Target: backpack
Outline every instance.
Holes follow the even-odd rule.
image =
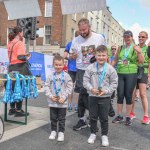
[[[148,46],[147,51],[147,55],[150,59],[150,46]]]

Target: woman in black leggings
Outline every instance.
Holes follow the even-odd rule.
[[[130,112],[131,112],[132,100],[132,94],[134,89],[136,85],[137,79],[137,62],[142,63],[143,63],[144,59],[143,55],[142,54],[141,49],[139,46],[135,46],[134,42],[133,41],[133,35],[131,31],[125,31],[123,35],[125,45],[121,46],[116,53],[114,61],[112,63],[113,67],[117,62],[118,83],[117,96],[118,96],[117,105],[118,113],[117,117],[113,120],[113,123],[122,122],[123,120],[123,113],[122,115],[123,107],[123,103],[124,97],[126,100],[126,114],[125,125],[131,125]]]

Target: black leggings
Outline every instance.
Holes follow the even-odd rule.
[[[118,74],[118,85],[117,92],[118,98],[117,103],[119,104],[123,104],[124,97],[126,100],[126,104],[131,105],[132,103],[132,95],[137,82],[137,75],[136,73],[134,74]]]

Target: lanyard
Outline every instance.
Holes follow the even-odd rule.
[[[99,72],[98,63],[96,63],[97,72],[99,77],[99,87],[102,88],[102,82],[104,79],[104,78],[106,71],[106,62],[104,65],[102,72],[102,74]]]
[[[145,45],[142,47],[142,53],[144,51]]]
[[[132,43],[128,50],[127,49],[126,47],[125,49],[124,56],[125,60],[128,56],[133,46],[133,45]]]
[[[59,93],[60,93],[62,84],[64,83],[64,70],[61,74],[61,82],[58,88],[56,86],[56,82],[57,80],[56,76],[56,72],[54,73],[53,82],[55,93],[57,97]]]

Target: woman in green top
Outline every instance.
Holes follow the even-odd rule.
[[[148,101],[146,92],[146,88],[148,79],[148,70],[150,73],[150,59],[147,54],[147,50],[148,46],[145,43],[148,38],[148,36],[147,32],[143,31],[142,30],[139,34],[138,39],[139,37],[139,45],[142,50],[142,53],[144,57],[144,63],[140,64],[138,64],[139,68],[138,67],[139,71],[139,75],[140,75],[137,81],[137,87],[139,90],[141,99],[144,112],[144,116],[142,122],[144,124],[149,124],[150,122],[150,120],[148,116]],[[133,95],[133,99],[132,103],[133,101],[132,109],[130,114],[130,118],[132,119],[136,118],[134,111],[134,107],[135,101],[134,103],[135,95],[135,91]],[[150,76],[149,79],[150,81]]]
[[[150,88],[150,70],[149,68],[148,77],[147,89]],[[150,59],[150,41],[148,44],[148,47],[147,54]],[[149,67],[150,69],[150,64]]]
[[[117,91],[118,99],[117,101],[118,115],[113,121],[113,123],[121,122],[123,121],[123,117],[122,113],[123,109],[123,103],[124,97],[126,100],[126,114],[125,125],[131,125],[130,112],[131,112],[132,102],[132,94],[136,85],[137,79],[137,61],[138,63],[142,63],[144,62],[144,58],[142,54],[141,49],[139,46],[135,46],[134,42],[133,41],[133,35],[131,31],[125,31],[123,35],[125,45],[121,46],[116,53],[114,61],[112,63],[113,67],[117,62],[118,83],[118,87]]]

